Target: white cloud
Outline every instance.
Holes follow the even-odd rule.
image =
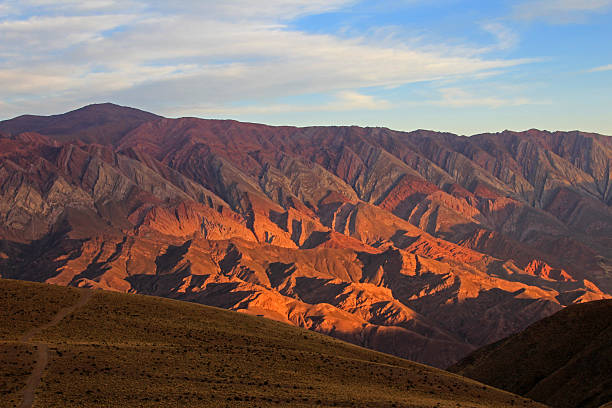
[[[336,93],[331,101],[326,103],[312,104],[263,104],[240,106],[227,106],[211,105],[189,106],[176,106],[161,112],[165,115],[173,117],[178,116],[205,116],[226,117],[226,118],[251,114],[267,114],[301,112],[331,112],[370,110],[381,110],[389,108],[391,105],[388,101],[355,91],[345,90]]]
[[[612,7],[612,0],[531,0],[517,5],[513,8],[517,18],[528,20],[542,19],[557,23],[568,23],[581,21],[590,13],[609,11]]]
[[[133,12],[144,9],[144,3],[139,2],[139,0],[47,0],[4,0],[13,12],[20,11],[27,15],[35,14],[42,15],[56,15],[60,16],[79,15],[83,13],[106,13],[129,9]]]
[[[89,0],[85,1],[79,0],[22,0],[22,3],[27,5],[39,7],[45,7],[52,6],[55,8],[70,8],[82,10],[97,10],[117,5],[117,1],[113,0]]]
[[[347,110],[370,109],[368,110],[387,109],[391,104],[386,100],[378,99],[373,96],[364,94],[354,91],[342,91],[337,94],[338,100],[337,109]]]
[[[6,4],[0,4],[0,17],[6,15],[7,15],[13,12],[13,8],[10,5]]]
[[[439,91],[442,99],[433,102],[435,105],[455,108],[476,107],[482,107],[497,108],[507,106],[519,106],[523,105],[536,104],[536,103],[527,98],[522,97],[504,96],[493,96],[485,94],[480,95],[475,93],[469,92],[461,88],[456,87],[440,88]]]
[[[239,0],[190,0],[170,3],[165,0],[156,0],[149,2],[164,10],[176,11],[206,15],[233,20],[244,18],[253,19],[278,19],[286,21],[291,20],[299,16],[323,13],[336,10],[340,8],[358,2],[354,0],[271,0],[261,1]]]
[[[344,38],[332,35],[313,34],[290,28],[287,24],[297,16],[326,12],[351,4],[352,0],[272,0],[268,2],[254,2],[245,0],[217,1],[189,1],[173,3],[158,1],[141,2],[135,9],[132,4],[110,0],[94,0],[86,7],[76,0],[23,0],[10,5],[31,12],[33,7],[42,7],[46,13],[19,20],[9,19],[0,22],[0,84],[5,102],[13,106],[9,111],[18,114],[23,106],[32,107],[36,99],[42,102],[37,112],[55,108],[63,110],[65,101],[111,100],[163,112],[174,106],[231,107],[242,101],[270,101],[293,95],[324,93],[336,97],[326,109],[381,109],[385,102],[351,90],[372,87],[392,87],[413,82],[452,79],[464,76],[475,77],[527,62],[523,60],[486,59],[480,51],[464,47],[438,46],[419,47],[367,36]],[[499,47],[513,46],[512,33],[500,25],[488,25],[487,29],[499,39]],[[273,105],[261,109],[298,109],[297,106]],[[68,8],[73,14],[63,15]]]
[[[612,64],[608,64],[610,65],[601,66],[590,69],[588,72],[597,72],[608,71],[612,70]]]
[[[496,46],[492,48],[497,48],[503,50],[509,49],[513,48],[517,46],[519,42],[519,36],[515,32],[505,25],[498,22],[489,22],[482,25],[483,29],[491,34],[496,38],[497,42]]]
[[[92,41],[102,38],[103,32],[127,23],[133,20],[133,16],[118,14],[114,15],[58,17],[39,17],[35,16],[24,20],[11,20],[0,22],[0,36],[3,40],[0,49],[4,51],[11,50],[29,51],[42,51],[46,54],[54,50],[68,48],[80,42]]]

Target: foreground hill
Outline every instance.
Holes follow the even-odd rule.
[[[473,407],[540,406],[531,401],[450,373],[358,347],[321,335],[265,319],[194,304],[158,298],[70,288],[0,279],[0,407],[13,407],[21,402],[25,385],[34,402],[33,407],[88,407],[111,406],[147,407],[160,406],[220,407],[289,406],[299,407],[318,406],[387,407],[401,406],[422,407]],[[33,371],[39,375],[38,381],[28,378]]]
[[[265,316],[419,362],[446,367],[478,347],[499,340],[571,304],[611,297],[612,287],[612,145],[609,137],[579,132],[507,132],[466,137],[429,131],[399,132],[381,128],[337,127],[294,128],[192,118],[168,119],[126,107],[104,103],[49,117],[24,116],[0,123],[0,273],[1,277],[169,297]]]
[[[605,300],[570,306],[554,315],[532,325],[522,332],[478,350],[449,369],[449,370],[500,388],[508,390],[560,408],[584,407],[596,407],[612,401],[612,300]]]

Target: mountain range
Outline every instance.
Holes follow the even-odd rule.
[[[479,347],[500,340],[569,305],[612,297],[612,137],[583,132],[507,131],[468,137],[423,130],[402,132],[381,128],[343,127],[277,127],[232,121],[191,118],[170,119],[135,109],[100,103],[57,116],[24,116],[0,122],[0,277],[168,297],[258,315],[323,333],[362,346],[439,367],[448,367]]]

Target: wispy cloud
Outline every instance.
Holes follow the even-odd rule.
[[[478,107],[500,108],[501,107],[540,104],[524,97],[508,96],[495,96],[488,94],[477,94],[458,87],[448,87],[439,89],[441,99],[431,102],[435,105],[457,108]]]
[[[227,18],[233,21],[240,18],[255,19],[263,19],[292,20],[300,16],[324,13],[334,11],[357,2],[357,0],[268,0],[264,2],[256,2],[245,0],[228,0],[224,1],[208,0],[189,0],[170,3],[165,0],[154,0],[150,3],[164,10],[172,12],[182,12],[213,15],[219,18]]]
[[[519,42],[519,38],[518,34],[507,26],[499,22],[488,22],[482,25],[483,29],[488,32],[496,38],[497,42],[495,46],[490,48],[504,50],[513,48],[517,46]]]
[[[302,112],[335,112],[369,110],[381,110],[389,108],[392,105],[386,100],[354,91],[340,91],[335,94],[331,101],[323,103],[313,103],[291,104],[287,103],[279,104],[254,104],[239,106],[200,105],[198,106],[178,106],[167,109],[160,113],[169,116],[182,116],[186,115],[197,116],[211,116],[228,118],[239,116],[257,114],[267,114]]]
[[[331,109],[351,106],[355,109],[379,109],[384,103],[354,90],[372,87],[392,87],[410,83],[478,76],[528,62],[520,59],[494,59],[467,47],[436,44],[420,46],[394,39],[389,42],[366,35],[343,37],[327,34],[314,34],[291,28],[290,23],[297,17],[331,11],[353,4],[353,0],[273,0],[261,3],[244,0],[167,2],[159,0],[137,1],[96,0],[88,3],[72,0],[8,0],[8,5],[18,12],[0,23],[0,85],[4,100],[16,114],[39,98],[41,102],[38,112],[59,109],[67,101],[112,100],[162,112],[172,106],[230,106],[244,100],[270,101],[293,95],[320,93],[336,96]],[[498,38],[499,47],[511,47],[516,40],[510,31],[499,24],[485,27]]]
[[[0,4],[0,16],[7,15],[13,11],[11,7],[9,5],[5,4]]]
[[[611,71],[612,69],[612,64],[610,64],[608,65],[595,67],[591,69],[588,70],[588,72],[594,72]]]
[[[104,32],[130,22],[134,19],[134,16],[119,14],[112,15],[86,16],[74,16],[70,17],[62,16],[49,17],[45,16],[34,16],[26,19],[12,20],[0,22],[0,34],[3,40],[0,49],[5,52],[10,51],[20,51],[20,55],[24,50],[37,51],[37,56],[48,57],[51,52],[58,50],[64,50],[76,44],[103,39]],[[28,56],[22,54],[22,58]]]
[[[585,17],[591,13],[604,12],[609,11],[612,7],[612,0],[530,0],[519,4],[514,7],[514,15],[518,18],[528,20],[542,19],[557,23],[568,23],[584,21]]]

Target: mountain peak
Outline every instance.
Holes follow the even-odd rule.
[[[105,102],[101,103],[96,103],[90,104],[66,113],[58,115],[51,115],[56,116],[71,115],[80,112],[93,112],[102,114],[105,113],[113,113],[128,114],[148,116],[161,117],[152,113],[135,108],[121,105],[110,102]]]
[[[26,115],[0,122],[0,132],[12,135],[17,135],[26,131],[35,132],[51,137],[60,141],[72,141],[79,140],[92,143],[111,144],[118,140],[131,130],[146,122],[163,118],[152,113],[133,108],[106,102],[108,103],[91,104],[66,113],[48,116]]]
[[[612,149],[569,133],[555,133],[534,137],[490,133],[468,138],[430,131],[404,132],[358,127],[277,127],[239,122],[191,118],[169,119],[112,104],[97,104],[54,117],[32,117],[28,129],[52,140],[36,143],[40,136],[24,134],[0,141],[0,275],[8,277],[172,297],[259,314],[444,368],[476,348],[519,330],[569,304],[611,297],[612,281],[605,273],[612,261],[608,250],[612,231],[610,176]]]

